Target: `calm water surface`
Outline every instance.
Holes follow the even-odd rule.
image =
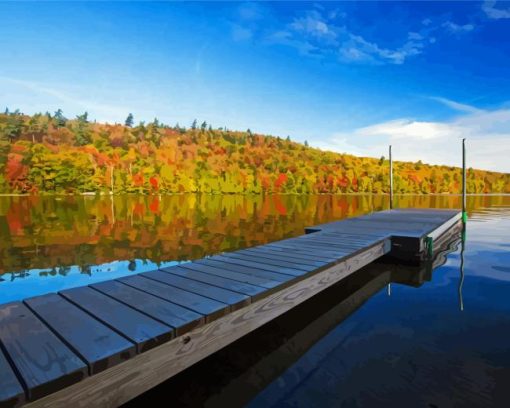
[[[326,407],[510,407],[510,197],[471,197],[464,251],[459,240],[454,243],[443,264],[432,271],[426,267],[406,267],[387,264],[372,264],[297,308],[133,401],[131,406],[160,401],[165,396],[172,395],[172,402],[179,406]],[[455,198],[408,198],[405,203],[414,206],[449,207],[458,204]],[[361,212],[371,210],[362,206]]]
[[[253,246],[289,237],[302,235],[305,227],[387,208],[387,196],[232,196],[191,195],[169,196],[125,196],[109,197],[0,197],[0,303],[96,282],[156,268],[160,265],[170,265],[180,261],[192,260],[220,252]],[[459,196],[404,196],[398,198],[396,205],[404,207],[459,208]],[[472,197],[469,208],[484,208],[493,205],[505,205],[506,197]]]

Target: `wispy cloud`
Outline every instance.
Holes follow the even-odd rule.
[[[510,7],[502,8],[496,8],[496,4],[497,2],[493,0],[487,0],[482,4],[482,9],[489,18],[494,19],[509,19],[510,17]]]
[[[484,111],[478,108],[465,104],[460,103],[446,98],[440,97],[430,97],[430,99],[434,100],[447,106],[457,111],[469,113],[479,113],[484,112]]]
[[[503,108],[490,111],[485,111],[442,98],[436,100],[446,103],[464,113],[453,120],[441,122],[431,121],[422,121],[408,118],[404,118],[388,121],[357,129],[349,133],[339,133],[319,143],[318,147],[325,149],[351,153],[365,156],[378,157],[385,155],[389,144],[393,145],[395,157],[401,160],[415,161],[420,160],[433,164],[460,165],[460,140],[466,137],[468,141],[468,165],[472,167],[497,171],[510,172],[509,151],[501,147],[508,146],[510,138],[510,109]]]
[[[333,57],[343,62],[354,63],[379,63],[402,64],[407,58],[420,54],[425,44],[425,37],[418,33],[409,33],[407,38],[403,42],[402,46],[395,48],[384,47],[373,41],[368,40],[360,34],[350,31],[343,20],[346,15],[335,10],[329,13],[317,8],[308,11],[295,18],[282,29],[275,31],[266,37],[269,42],[293,47],[303,54],[311,56]]]
[[[258,33],[265,43],[283,45],[296,49],[300,54],[316,58],[327,58],[345,63],[372,64],[403,64],[409,59],[425,52],[426,48],[437,42],[439,37],[449,34],[460,35],[474,30],[475,24],[459,24],[453,21],[447,21],[429,18],[418,21],[414,30],[402,33],[401,46],[386,47],[382,39],[368,39],[365,34],[349,28],[349,20],[346,14],[337,10],[329,10],[324,6],[316,6],[298,14],[285,23],[280,20],[273,21],[274,25],[266,31]],[[254,31],[246,32],[246,27],[250,24],[243,20],[243,30],[236,26],[233,35],[234,39],[250,38]],[[261,18],[262,14],[258,13],[256,18]]]
[[[450,32],[455,34],[459,34],[466,33],[471,31],[476,27],[472,24],[465,24],[463,25],[457,24],[451,21],[446,21],[441,25],[445,28]]]
[[[57,104],[63,104],[69,107],[79,113],[87,111],[100,120],[112,122],[121,121],[131,109],[117,105],[105,104],[93,99],[84,99],[69,91],[54,87],[43,85],[38,82],[7,77],[0,76],[0,88],[4,89],[0,97],[5,97],[5,103],[8,104],[13,100],[16,93],[26,95],[26,99],[31,101],[32,105],[32,110],[46,110],[50,106],[60,106]],[[12,94],[6,92],[10,89]]]

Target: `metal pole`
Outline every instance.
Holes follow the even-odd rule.
[[[467,210],[466,199],[467,189],[466,178],[467,180],[466,173],[466,156],[465,141],[465,137],[462,141],[462,172],[463,170],[462,177],[463,175],[462,184],[462,219],[465,224],[467,220]]]
[[[390,144],[389,148],[389,152],[390,172],[390,176],[389,174],[390,180],[390,209],[393,209],[393,171],[392,152],[392,147]]]

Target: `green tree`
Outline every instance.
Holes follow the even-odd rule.
[[[86,111],[85,113],[76,117],[77,122],[74,130],[75,134],[76,144],[82,146],[92,143],[91,137],[91,133],[89,124],[88,119],[88,114]]]
[[[54,113],[53,120],[54,122],[57,127],[65,127],[67,122],[67,118],[63,115],[63,111],[60,109],[59,109]]]
[[[134,123],[134,118],[132,113],[129,113],[125,121],[125,126],[132,128],[132,127]]]

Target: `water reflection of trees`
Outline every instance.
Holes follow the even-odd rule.
[[[165,196],[141,196],[127,195],[94,197],[83,196],[63,197],[0,197],[0,273],[15,272],[10,278],[21,278],[31,269],[45,269],[47,275],[66,275],[71,265],[79,265],[81,273],[91,274],[90,266],[118,260],[146,259],[158,263],[170,260],[191,260],[222,251],[237,249],[302,234],[304,227],[387,208],[387,197],[363,195],[338,196],[324,195],[285,196],[187,195]],[[441,208],[458,208],[460,204],[459,196],[401,196],[396,198],[396,207]],[[469,209],[508,204],[510,198],[502,196],[470,196]],[[128,267],[137,268],[132,260]]]

